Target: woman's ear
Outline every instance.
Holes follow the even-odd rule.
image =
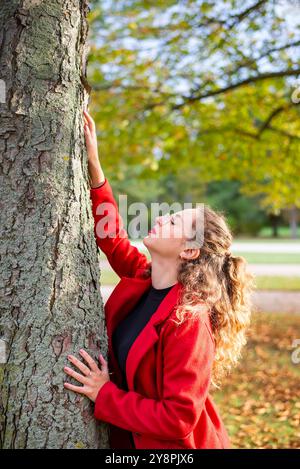
[[[178,255],[183,259],[189,260],[197,258],[200,256],[200,249],[198,248],[188,248],[186,249],[185,249]]]

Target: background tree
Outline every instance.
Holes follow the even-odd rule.
[[[93,8],[89,18],[92,30],[89,60],[89,81],[93,88],[93,109],[100,139],[100,147],[108,176],[112,177],[116,189],[123,178],[130,178],[138,164],[143,166],[138,178],[158,179],[160,175],[173,173],[175,178],[191,167],[200,184],[227,179],[241,182],[240,190],[244,195],[257,196],[262,208],[270,215],[279,216],[284,209],[293,214],[292,207],[300,208],[299,164],[300,125],[298,103],[291,98],[300,73],[299,60],[300,31],[299,6],[296,2],[265,0],[247,0],[242,3],[236,0],[209,1],[199,0],[169,0],[150,2],[144,0],[106,1],[92,0]],[[120,162],[116,172],[116,162]]]
[[[88,29],[86,20],[87,2],[71,0],[60,2],[53,0],[13,0],[1,3],[0,15],[1,77],[6,86],[6,101],[0,104],[1,192],[1,248],[1,314],[0,331],[1,345],[6,344],[5,363],[1,363],[0,422],[1,448],[107,448],[107,427],[93,418],[93,403],[85,397],[69,391],[62,386],[65,380],[79,384],[63,372],[68,352],[77,355],[82,346],[97,360],[100,350],[105,356],[107,348],[104,330],[103,305],[99,290],[99,271],[89,196],[82,110],[88,99],[83,86],[86,82],[85,63],[86,49],[85,45]]]

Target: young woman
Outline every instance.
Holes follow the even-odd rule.
[[[185,209],[171,216],[157,217],[155,225],[143,241],[151,256],[151,261],[135,247],[131,245],[123,225],[111,187],[103,172],[98,156],[95,124],[88,112],[84,111],[84,128],[88,157],[92,209],[95,222],[95,237],[97,244],[106,255],[110,264],[121,279],[106,302],[105,312],[108,340],[108,362],[100,355],[102,370],[85,351],[79,351],[87,364],[70,355],[69,360],[82,374],[66,367],[65,371],[84,386],[76,386],[65,383],[66,388],[85,395],[95,403],[94,414],[95,418],[109,423],[111,448],[166,449],[230,448],[230,443],[227,432],[209,393],[211,385],[218,386],[222,376],[237,363],[246,340],[246,330],[250,320],[250,298],[253,276],[247,271],[245,258],[233,256],[230,252],[232,236],[223,215],[204,205],[204,221],[200,227],[198,209]],[[113,236],[101,229],[104,216]],[[103,202],[110,209],[99,211]],[[202,238],[201,247],[196,241]]]

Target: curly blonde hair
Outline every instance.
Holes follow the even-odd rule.
[[[252,305],[251,300],[251,293],[255,287],[253,275],[247,269],[247,262],[243,256],[233,256],[230,251],[233,237],[231,231],[226,222],[223,212],[214,210],[202,203],[202,223],[199,222],[200,212],[196,208],[196,215],[192,227],[195,234],[194,238],[187,241],[186,247],[193,247],[201,240],[200,256],[190,260],[182,259],[179,264],[178,271],[178,280],[183,286],[176,307],[176,324],[181,324],[187,316],[191,318],[208,311],[215,343],[215,356],[213,364],[211,382],[214,387],[219,388],[222,379],[238,362],[241,356],[241,351],[247,340],[247,329],[250,323]],[[151,272],[151,264],[148,272]]]

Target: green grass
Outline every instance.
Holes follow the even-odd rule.
[[[116,285],[120,279],[120,278],[113,270],[109,270],[103,269],[101,270],[100,283],[100,284],[104,286],[107,285]]]
[[[256,276],[255,280],[258,290],[273,290],[296,291],[300,291],[300,277],[294,277],[274,276],[270,277],[266,276]],[[100,284],[104,286],[112,285],[116,285],[120,279],[114,271],[105,269],[101,270]]]
[[[239,364],[226,378],[221,389],[212,391],[211,395],[218,408],[223,421],[228,431],[233,448],[300,448],[300,389],[299,385],[300,375],[300,364],[292,363],[291,356],[294,349],[292,345],[294,340],[299,338],[300,322],[300,316],[268,314],[253,314],[252,324],[248,341]]]
[[[300,264],[300,253],[261,253],[238,251],[233,248],[232,251],[234,255],[238,256],[242,256],[246,259],[248,263],[253,264],[289,264],[293,265],[296,264]],[[140,252],[144,253],[150,261],[150,256],[149,252],[140,247]],[[105,256],[102,255],[101,259],[105,259]]]
[[[292,265],[295,264],[300,264],[300,253],[258,253],[235,251],[233,250],[233,254],[237,256],[241,256],[245,258],[249,264],[290,264]]]
[[[300,277],[296,277],[272,276],[256,276],[255,280],[258,290],[274,290],[295,291],[300,291]]]

